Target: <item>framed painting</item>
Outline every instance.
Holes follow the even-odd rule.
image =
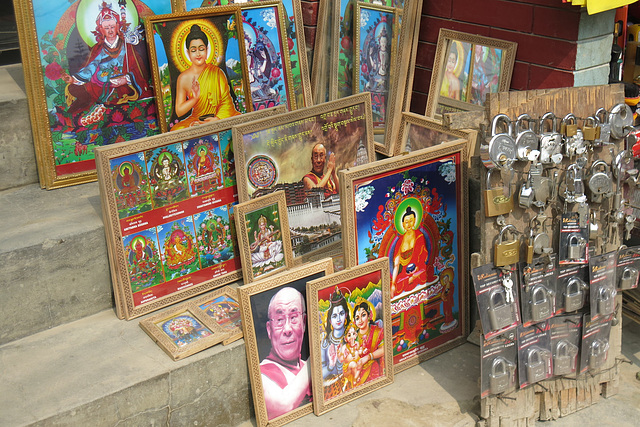
[[[379,161],[366,167],[356,167],[340,172],[342,212],[344,227],[343,245],[346,269],[384,257],[389,266],[391,305],[391,321],[393,325],[393,360],[396,370],[403,370],[465,342],[469,327],[467,300],[468,296],[468,235],[467,202],[467,165],[468,149],[466,140],[456,140],[430,148]]]
[[[515,61],[517,43],[444,29],[440,29],[429,91],[425,116],[441,120],[443,114],[448,112],[469,111],[482,108],[488,93],[508,91]]]
[[[108,3],[101,0],[27,0],[14,2],[36,155],[41,187],[52,189],[96,180],[94,148],[145,137],[159,133],[156,104],[149,69],[146,36],[141,26],[144,18],[156,14],[171,12],[172,0],[130,0]]]
[[[179,360],[206,349],[223,341],[230,333],[221,327],[209,317],[200,312],[195,310],[188,304],[182,304],[155,314],[140,321],[140,326],[174,361]]]
[[[300,108],[313,105],[311,90],[309,67],[306,52],[305,32],[303,27],[302,12],[301,4],[300,0],[282,0],[286,18],[285,22],[286,32],[286,45],[289,51],[289,55],[291,66],[292,84],[295,97],[296,106]],[[220,0],[213,4],[207,5],[212,1],[192,1],[186,0],[184,5],[186,10],[191,10],[195,7],[203,7],[234,4],[240,5],[243,10],[248,3],[255,2],[263,2],[271,0],[252,0],[248,2],[247,0]]]
[[[212,319],[222,330],[228,334],[222,341],[223,345],[227,345],[243,337],[241,319],[241,314],[238,289],[230,286],[226,286],[212,292],[197,298],[191,303],[195,310],[202,313]]]
[[[243,275],[245,285],[259,278],[274,274],[291,267],[293,262],[292,257],[291,242],[286,205],[286,199],[284,191],[277,191],[249,201],[241,203],[235,206],[236,217],[236,227],[241,258]]]
[[[245,341],[257,426],[275,426],[282,425],[313,412],[312,402],[313,398],[309,362],[309,332],[306,307],[307,283],[334,273],[330,258],[298,267],[239,288]]]
[[[184,130],[97,149],[96,156],[103,213],[117,312],[120,317],[131,319],[234,281],[241,277],[240,262],[235,233],[232,207],[237,201],[237,195],[231,129],[236,124],[270,116],[283,111],[284,106],[218,121]]]
[[[314,414],[320,415],[393,382],[394,373],[391,343],[392,330],[390,310],[388,260],[384,258],[311,281],[307,285],[307,304],[311,319],[309,326]]]
[[[319,1],[317,4],[317,23],[313,48],[313,60],[311,64],[311,72],[310,76],[311,84],[311,88],[314,104],[320,104],[330,101],[330,79],[331,59],[332,55],[331,48],[331,26],[333,9],[333,5],[326,2]]]
[[[414,113],[407,112],[403,112],[399,128],[399,136],[394,143],[392,151],[393,155],[397,155],[435,146],[445,142],[461,139],[467,140],[469,150],[471,155],[476,144],[477,135],[477,131],[473,130],[461,130],[451,129],[444,126],[439,122]]]
[[[363,93],[339,100],[280,115],[267,120],[257,121],[247,126],[234,126],[234,150],[237,162],[245,172],[238,175],[238,194],[241,202],[279,190],[285,190],[287,201],[288,221],[291,231],[292,245],[295,257],[307,260],[316,255],[324,253],[340,243],[341,236],[338,170],[369,162],[375,155],[373,147],[373,132],[371,118],[371,98],[369,94]]]

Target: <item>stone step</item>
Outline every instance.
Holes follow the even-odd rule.
[[[111,282],[105,236],[101,213],[101,204],[97,183],[91,183],[46,192],[35,184],[0,191],[0,296],[0,345],[113,307]]]

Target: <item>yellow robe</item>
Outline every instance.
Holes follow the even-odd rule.
[[[174,125],[170,130],[176,130],[186,128],[203,116],[212,115],[222,119],[242,114],[235,109],[229,90],[229,87],[226,76],[220,68],[213,64],[206,64],[206,66],[198,78],[200,89],[200,96],[197,102],[193,108],[190,116]]]

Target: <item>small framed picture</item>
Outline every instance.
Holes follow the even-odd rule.
[[[187,303],[158,313],[140,321],[141,328],[175,361],[187,357],[221,342],[230,334],[202,312],[194,309]]]
[[[310,339],[314,413],[319,415],[391,383],[394,376],[391,340],[392,335],[388,259],[384,258],[333,274],[324,278],[310,281],[307,286],[307,304],[309,312],[309,335]]]
[[[269,277],[239,288],[244,333],[256,418],[258,426],[271,426],[282,425],[313,411],[312,404],[313,397],[309,364],[309,350],[308,319],[306,307],[307,283],[312,280],[320,279],[333,273],[333,262],[328,258],[291,269],[286,272]]]
[[[235,219],[242,264],[244,283],[247,284],[259,278],[274,274],[291,267],[293,262],[289,226],[286,205],[286,199],[284,191],[278,191],[247,202],[241,203],[235,206]]]
[[[227,285],[226,287],[219,289],[195,299],[191,304],[219,325],[223,331],[229,334],[223,341],[223,345],[227,345],[243,337],[241,319],[239,296],[237,289]]]
[[[444,113],[481,109],[488,93],[508,91],[515,61],[517,43],[444,29],[440,29],[425,116],[441,120]]]

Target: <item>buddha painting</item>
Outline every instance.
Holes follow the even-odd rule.
[[[177,227],[169,236],[164,245],[165,261],[168,268],[172,270],[181,270],[185,268],[195,260],[196,255],[192,237]]]

